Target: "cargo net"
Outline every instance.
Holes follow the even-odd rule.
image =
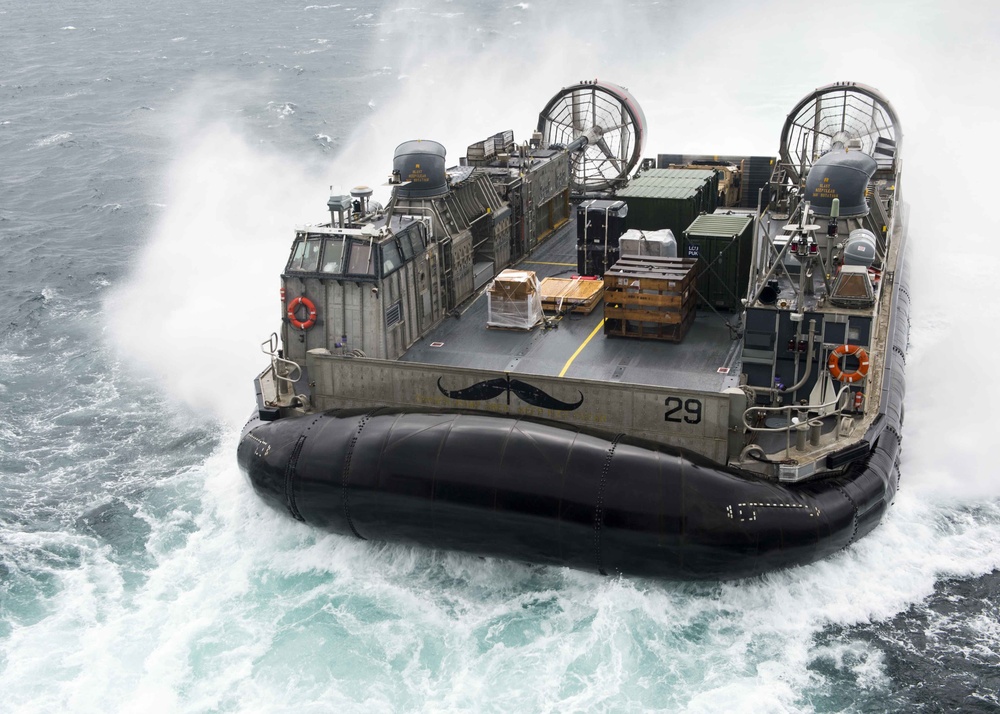
[[[489,301],[487,326],[493,328],[524,330],[530,330],[542,322],[543,316],[539,284],[535,272],[508,269],[501,272],[490,285],[488,292]]]

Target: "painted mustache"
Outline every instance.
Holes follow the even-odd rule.
[[[480,382],[460,390],[447,390],[443,388],[440,377],[437,384],[440,393],[452,399],[474,401],[483,401],[492,399],[506,392],[508,404],[510,403],[510,393],[512,392],[522,401],[530,405],[553,410],[566,411],[573,411],[582,405],[584,398],[581,391],[579,401],[572,403],[560,401],[542,390],[525,382],[508,378],[496,378]]]

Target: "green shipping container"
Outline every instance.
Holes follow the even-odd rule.
[[[703,210],[703,205],[700,188],[691,186],[659,186],[643,182],[644,176],[634,180],[625,188],[618,191],[615,197],[625,201],[628,206],[627,224],[629,229],[650,230],[670,229],[679,243],[685,230]]]
[[[699,270],[697,284],[700,304],[731,312],[737,312],[743,309],[741,300],[745,295],[749,278],[752,249],[753,217],[741,214],[705,214],[697,217],[684,232],[679,244],[679,257],[698,258]]]
[[[643,172],[638,179],[633,180],[632,185],[650,186],[695,187],[700,188],[701,210],[707,213],[712,213],[718,206],[718,194],[719,172],[712,168],[664,168],[660,169],[650,169]]]

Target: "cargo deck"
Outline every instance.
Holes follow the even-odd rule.
[[[738,386],[740,341],[732,335],[725,321],[736,324],[736,315],[699,310],[691,328],[682,342],[675,343],[620,337],[606,337],[602,330],[603,304],[586,316],[573,311],[560,318],[546,312],[547,323],[528,331],[488,328],[487,323],[488,294],[484,290],[460,307],[457,317],[447,318],[401,357],[401,361],[499,371],[511,373],[660,386],[666,385],[692,391],[720,392],[725,388]],[[535,271],[540,280],[546,277],[568,277],[576,274],[576,220],[571,220],[514,268]]]

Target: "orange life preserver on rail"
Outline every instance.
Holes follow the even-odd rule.
[[[861,380],[867,375],[870,365],[868,355],[865,349],[858,345],[840,345],[831,352],[828,362],[828,371],[833,379],[851,384]],[[841,370],[840,363],[841,358],[848,355],[856,355],[860,365],[856,371],[846,373]]]
[[[313,326],[317,320],[317,313],[315,305],[310,299],[304,296],[295,297],[288,305],[287,310],[287,316],[291,324],[296,328],[302,330],[307,330]],[[308,311],[308,317],[305,321],[298,319],[296,314],[297,310],[300,306],[304,306]]]

